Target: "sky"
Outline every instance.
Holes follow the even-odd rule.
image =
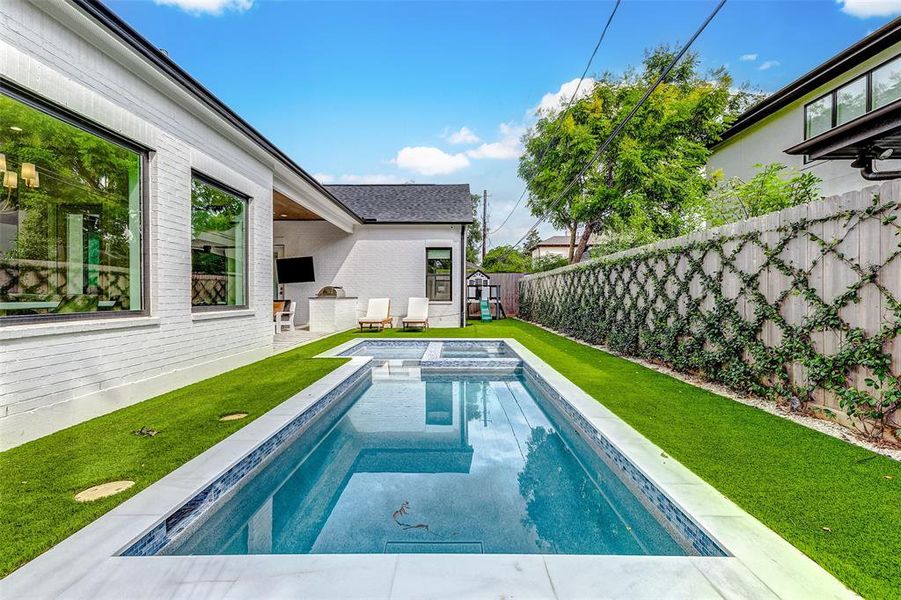
[[[468,183],[474,193],[489,192],[489,230],[497,229],[525,189],[517,174],[520,137],[535,120],[536,108],[568,101],[615,2],[611,1],[549,2],[373,2],[241,0],[109,0],[107,5],[323,183]],[[738,85],[746,83],[764,92],[774,92],[901,13],[901,0],[729,1],[694,46],[705,69],[726,66]],[[713,0],[670,1],[623,0],[588,74],[619,72],[642,61],[644,50],[663,43],[677,46],[687,40],[716,4]],[[490,235],[490,246],[517,241],[536,220],[522,205],[503,227]],[[546,236],[553,232],[545,224],[539,231]]]

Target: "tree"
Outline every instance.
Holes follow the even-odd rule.
[[[466,243],[466,260],[471,263],[480,264],[480,252],[483,233],[481,220],[478,217],[478,210],[482,197],[477,194],[471,194],[472,211],[473,221],[468,227]]]
[[[551,270],[567,265],[569,261],[566,257],[551,254],[532,259],[529,272],[539,272]]]
[[[534,215],[545,217],[553,226],[567,230],[570,236],[569,262],[579,262],[593,233],[618,234],[628,231],[633,239],[650,240],[679,235],[690,228],[688,216],[713,185],[703,172],[710,146],[735,117],[757,97],[747,90],[734,91],[732,79],[724,68],[701,74],[697,54],[688,53],[608,146],[593,167],[576,180],[578,173],[652,84],[676,53],[664,45],[646,53],[641,71],[630,69],[621,75],[603,74],[586,95],[564,113],[544,113],[525,139],[525,151],[520,160],[519,173],[528,183],[530,196],[529,205]]]
[[[766,165],[758,164],[754,167],[759,171],[747,182],[735,177],[721,182],[709,194],[705,203],[699,206],[697,217],[699,227],[710,227],[757,216],[813,201],[820,197],[819,188],[820,179],[811,172],[800,172],[778,163],[773,163]]]
[[[542,240],[536,229],[533,228],[529,230],[524,240],[523,247],[526,251],[531,252]]]
[[[531,268],[531,258],[529,254],[519,251],[515,247],[508,245],[502,245],[493,248],[486,253],[485,259],[481,265],[483,270],[487,272],[513,272],[517,273],[530,272]]]

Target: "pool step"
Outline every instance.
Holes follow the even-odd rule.
[[[373,381],[380,380],[419,380],[421,375],[421,370],[419,366],[410,365],[401,360],[389,360],[378,366],[372,368],[372,377]]]

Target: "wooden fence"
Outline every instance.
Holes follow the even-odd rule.
[[[524,273],[488,273],[491,285],[500,285],[500,299],[507,316],[514,316],[519,314],[519,281],[524,277]]]
[[[901,429],[901,202],[901,182],[895,181],[798,207],[547,272],[526,276],[520,283],[520,316],[592,343],[604,344],[620,353],[637,356],[708,377],[741,392],[750,392],[811,409],[815,412],[889,437]]]

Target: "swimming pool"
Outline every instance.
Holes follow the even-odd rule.
[[[637,555],[669,556],[682,555],[724,556],[722,548],[674,504],[552,386],[505,343],[496,341],[372,341],[340,346],[332,354],[365,359],[362,366],[125,551],[123,555],[344,554],[407,553]]]
[[[352,354],[344,364],[145,489],[0,581],[0,597],[134,598],[160,594],[199,597],[358,597],[408,600],[437,592],[448,598],[539,598],[636,597],[849,598],[855,596],[815,563],[657,447],[515,339],[468,340],[475,344],[503,342],[516,358],[441,358],[442,345],[463,339],[416,339],[419,348],[403,347],[410,342],[357,338],[325,351],[322,358]],[[367,445],[347,426],[374,418],[362,408],[392,404],[396,413],[378,411],[378,421],[389,425],[369,431]],[[481,484],[442,485],[446,494],[435,501],[431,480],[477,478]],[[357,346],[375,342],[384,358],[375,360]],[[342,463],[331,450],[341,445],[357,457]],[[426,388],[448,383],[452,392],[431,393]],[[385,483],[353,496],[355,485]],[[424,348],[420,360],[394,357]],[[418,398],[413,408],[400,409],[400,399]],[[377,403],[374,389],[391,396]],[[291,507],[304,502],[309,514]],[[417,430],[397,425],[415,421]],[[367,551],[341,552],[354,546]]]
[[[297,439],[194,531],[178,540],[165,554],[428,553],[464,553],[686,555],[686,550],[639,500],[522,375],[479,377],[407,374],[374,380],[342,401],[311,431]]]

